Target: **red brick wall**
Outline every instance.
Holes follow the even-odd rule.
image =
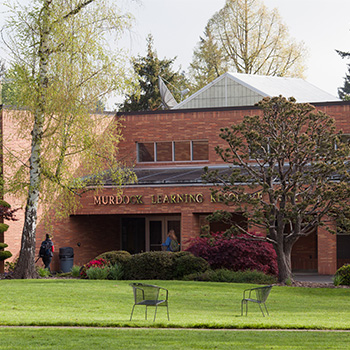
[[[54,259],[54,266],[58,267],[58,247],[72,246],[75,251],[75,263],[80,264],[85,262],[107,248],[112,249],[119,249],[120,236],[118,231],[120,215],[129,214],[181,214],[181,220],[183,240],[199,232],[201,216],[221,207],[221,203],[213,205],[209,200],[202,203],[173,204],[115,205],[93,205],[92,194],[88,194],[82,198],[83,208],[78,211],[78,215],[55,223],[53,230],[54,240],[57,250]],[[141,142],[209,139],[209,161],[188,163],[190,162],[164,163],[155,164],[147,163],[136,166],[181,166],[196,165],[200,166],[223,163],[217,155],[214,148],[222,142],[219,136],[220,128],[229,126],[242,120],[245,115],[254,115],[259,114],[259,110],[253,108],[225,108],[218,110],[175,111],[125,115],[122,122],[124,126],[123,133],[124,140],[119,145],[120,158],[127,160],[132,164],[136,161],[136,142]],[[334,270],[336,259],[336,252],[334,240],[321,232],[318,239],[318,267],[319,273],[327,273]],[[125,195],[142,194],[146,196],[161,194],[186,193],[198,193],[209,194],[209,187],[155,187],[125,188]],[[334,117],[336,121],[337,128],[341,129],[346,133],[350,133],[350,103],[330,103],[328,104],[318,104],[317,108]],[[8,147],[18,150],[29,150],[28,139],[15,138],[14,130],[19,127],[10,117],[10,112],[5,110],[4,127],[4,144]],[[18,214],[20,221],[10,224],[10,228],[4,237],[15,257],[19,252],[23,220],[23,211]],[[37,231],[38,245],[45,233],[44,225],[40,224]],[[107,189],[102,193],[115,196],[116,192],[112,189]],[[10,198],[9,203],[22,203],[21,198]],[[5,173],[11,176],[11,167],[5,165]],[[79,241],[81,246],[76,246]]]

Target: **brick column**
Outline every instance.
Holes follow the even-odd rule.
[[[181,214],[181,241],[182,245],[181,249],[183,250],[187,248],[188,244],[188,240],[191,238],[198,237],[200,233],[200,230],[199,215],[194,215],[192,212],[188,211],[183,211]]]
[[[327,231],[326,228],[321,226],[317,228],[318,246],[318,273],[322,275],[331,275],[335,273],[337,269],[337,256],[336,235],[332,234]],[[335,222],[333,225],[335,226]]]

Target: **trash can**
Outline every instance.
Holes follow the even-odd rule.
[[[74,256],[74,251],[72,247],[62,247],[64,248],[59,248],[60,269],[63,273],[66,273],[71,271],[73,266]]]

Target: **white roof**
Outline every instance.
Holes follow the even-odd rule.
[[[287,98],[294,97],[299,103],[307,102],[312,103],[323,102],[340,101],[338,98],[318,88],[305,80],[299,78],[253,75],[227,72],[216,79],[211,83],[201,89],[174,107],[174,109],[236,106],[253,105],[264,97],[272,97],[281,95]]]

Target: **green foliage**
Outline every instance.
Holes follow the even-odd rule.
[[[160,76],[169,83],[168,89],[169,88],[178,102],[180,101],[179,91],[182,91],[188,85],[183,75],[172,70],[172,66],[176,58],[159,60],[156,52],[153,47],[153,38],[150,34],[147,38],[147,56],[143,57],[139,56],[135,58],[132,58],[132,65],[137,82],[136,80],[130,94],[126,94],[124,103],[119,106],[119,110],[124,112],[135,111],[144,111],[160,109],[162,102],[159,90],[158,81],[158,77]]]
[[[205,28],[204,37],[200,37],[200,41],[194,51],[192,63],[190,65],[190,73],[195,85],[195,90],[198,90],[210,83],[218,77],[227,71],[227,65],[224,61],[224,56],[213,36],[210,23],[209,22]]]
[[[86,271],[87,278],[93,280],[106,280],[108,276],[109,272],[109,270],[107,266],[101,267],[93,266],[89,268]]]
[[[344,79],[344,83],[343,87],[338,88],[338,92],[339,98],[343,100],[348,101],[350,100],[350,64],[348,64],[347,67],[348,67],[348,71],[345,75]],[[339,55],[344,59],[349,59],[350,57],[350,52],[345,52],[336,50]]]
[[[131,258],[131,254],[130,253],[126,251],[119,250],[117,251],[111,251],[103,253],[99,255],[94,260],[103,259],[109,264],[112,265],[119,264],[123,265],[124,264]]]
[[[156,251],[152,252],[147,252],[133,255],[127,262],[124,266],[124,279],[134,279],[139,280],[146,279],[156,279],[163,280],[172,279],[174,264],[173,265],[174,257],[174,253],[168,252],[161,252]]]
[[[45,278],[50,277],[51,275],[50,271],[49,270],[42,267],[38,267],[37,265],[36,270],[37,272],[40,277]]]
[[[0,261],[3,261],[11,257],[12,255],[13,254],[9,251],[4,251],[3,249],[7,248],[9,246],[5,243],[0,243]],[[6,231],[9,226],[4,224],[0,224],[0,233],[1,231],[1,225],[3,225],[7,226]]]
[[[0,251],[0,261],[3,261],[11,257],[12,255],[13,254],[9,251]]]
[[[89,267],[91,268],[86,269],[86,275],[88,279],[95,280],[107,280],[105,279],[114,280],[121,280],[123,276],[123,267],[120,265],[115,264],[113,265],[95,266]]]
[[[181,279],[185,276],[189,274],[197,273],[201,273],[207,270],[209,266],[208,262],[204,259],[200,257],[195,256],[188,252],[179,252],[174,254],[173,278],[174,279]]]
[[[198,273],[190,274],[184,277],[184,280],[191,281],[189,280],[198,281],[216,282],[237,283],[243,283],[266,284],[271,284],[276,283],[276,276],[267,275],[262,272],[254,270],[240,271],[234,271],[226,269],[218,269],[216,270],[208,270],[202,273]]]
[[[156,279],[165,280],[180,279],[187,274],[205,271],[208,267],[208,263],[203,259],[195,256],[187,252],[179,252],[175,253],[169,252],[147,252],[133,255],[124,266],[124,279],[136,279],[141,280],[146,279]]]
[[[336,131],[334,119],[307,103],[296,103],[295,99],[280,96],[262,99],[258,105],[262,113],[254,116],[246,116],[241,123],[221,129],[220,138],[225,141],[226,145],[216,147],[217,152],[223,161],[233,166],[233,171],[226,176],[218,173],[207,173],[205,178],[208,182],[223,185],[214,189],[213,195],[221,195],[226,204],[235,206],[236,212],[249,213],[249,225],[260,228],[260,232],[266,232],[267,240],[274,245],[277,256],[280,283],[290,278],[291,264],[285,253],[289,256],[293,245],[300,236],[307,235],[328,216],[335,218],[348,213],[350,193],[348,163],[350,151],[349,145],[341,142],[341,133]],[[229,222],[241,232],[245,229],[236,222]],[[342,220],[342,224],[350,223],[350,220]],[[247,187],[239,184],[249,184],[249,192]],[[331,230],[330,226],[325,228]]]
[[[5,271],[9,273],[13,273],[15,268],[18,261],[18,257],[15,261],[11,262],[5,262]]]
[[[344,265],[337,270],[334,276],[333,283],[334,281],[334,285],[346,285],[350,286],[350,265],[348,264],[346,265]]]
[[[115,264],[109,266],[109,273],[107,277],[110,280],[122,280],[124,275],[124,269],[122,265]]]
[[[7,231],[9,227],[9,225],[2,223],[0,223],[0,233],[3,233]]]
[[[72,275],[70,276],[76,277],[80,277],[80,273],[81,267],[77,265],[73,265],[73,266],[70,273]]]
[[[215,52],[221,53],[221,59],[228,69],[240,73],[279,76],[287,76],[302,77],[305,68],[304,63],[307,50],[303,42],[297,42],[289,35],[288,30],[282,21],[277,9],[269,10],[261,1],[255,0],[226,0],[224,7],[215,13],[208,22],[211,31],[212,39],[212,46],[216,45]]]

